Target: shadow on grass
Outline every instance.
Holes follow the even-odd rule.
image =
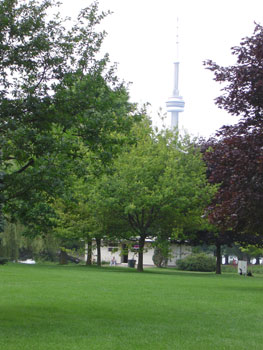
[[[214,277],[219,276],[212,272],[202,272],[184,271],[180,271],[174,268],[165,268],[145,267],[143,272],[139,272],[136,268],[130,268],[122,266],[115,266],[113,267],[109,266],[105,266],[97,267],[99,266],[73,265],[63,265],[33,265],[40,267],[46,267],[59,269],[63,269],[70,270],[68,269],[77,270],[86,270],[90,272],[94,272],[99,273],[103,272],[112,273],[137,274],[142,275],[155,275],[174,276],[197,277]]]
[[[240,278],[239,274],[233,273],[224,273],[224,272],[220,275],[215,274],[215,272],[206,272],[188,271],[184,271],[178,270],[174,268],[163,268],[149,267],[145,267],[143,272],[138,272],[136,268],[130,268],[122,266],[103,266],[99,267],[95,265],[90,266],[82,265],[76,265],[70,264],[66,265],[52,264],[41,264],[41,263],[33,265],[17,264],[12,263],[4,266],[11,266],[9,265],[20,266],[21,268],[44,269],[53,269],[78,271],[82,270],[83,271],[85,270],[90,272],[99,273],[119,273],[128,274],[151,275],[178,276],[185,277],[192,277],[199,278],[197,277],[208,278]]]
[[[59,343],[63,342],[63,338],[67,341],[74,338],[95,336],[97,338],[108,338],[110,334],[117,338],[121,335],[126,337],[133,330],[138,332],[138,321],[141,328],[148,334],[152,332],[153,337],[160,327],[160,317],[164,323],[167,322],[165,315],[160,314],[161,310],[157,307],[157,309],[147,309],[147,318],[145,318],[146,309],[134,309],[131,303],[126,310],[115,308],[111,305],[86,303],[86,305],[74,304],[65,302],[63,306],[46,306],[31,305],[27,306],[23,305],[6,305],[1,308],[1,326],[6,336],[14,341],[23,339],[26,345],[34,336],[39,343],[39,339],[52,342],[56,338]],[[192,325],[197,317],[197,311],[176,307],[176,316],[178,320],[185,317],[191,321]],[[167,324],[164,329],[170,329]]]

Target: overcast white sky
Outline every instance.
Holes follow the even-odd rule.
[[[185,111],[180,114],[179,126],[194,135],[209,136],[224,124],[231,124],[237,122],[237,118],[229,116],[226,112],[218,109],[214,104],[213,99],[220,94],[220,87],[213,79],[212,73],[204,69],[202,62],[206,59],[211,59],[222,65],[228,65],[235,62],[230,50],[232,46],[238,45],[243,37],[252,35],[255,21],[263,25],[263,0],[180,0],[99,0],[100,6],[103,10],[110,10],[115,12],[103,21],[103,28],[109,33],[104,43],[103,50],[109,52],[112,62],[118,62],[118,76],[128,82],[132,82],[130,89],[130,95],[133,102],[143,103],[147,102],[151,103],[151,113],[154,124],[161,125],[156,113],[160,107],[165,113],[165,102],[172,93],[173,83],[173,65],[176,55],[176,38],[177,16],[179,20],[180,68],[179,90],[185,101]],[[65,11],[68,15],[74,16],[78,10],[91,4],[92,0],[62,0]]]

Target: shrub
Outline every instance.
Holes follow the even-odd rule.
[[[102,260],[101,263],[103,265],[110,265],[110,263],[111,262],[107,261]]]
[[[198,254],[192,254],[187,256],[186,258],[177,260],[176,265],[179,270],[193,271],[208,272],[215,271],[216,267],[216,261],[214,257],[206,255],[205,253],[200,253]]]
[[[155,247],[154,253],[152,259],[155,265],[160,268],[163,267],[167,265],[167,260],[168,260],[163,251],[160,247]]]
[[[0,257],[0,265],[3,265],[7,263],[8,261],[8,259],[6,258]]]

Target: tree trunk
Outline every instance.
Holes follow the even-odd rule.
[[[221,246],[218,242],[216,245],[216,274],[221,274]]]
[[[145,241],[145,237],[140,237],[139,242],[139,247],[138,260],[137,271],[142,272],[143,272],[143,253]]]
[[[87,266],[91,266],[92,264],[92,240],[90,239],[88,239],[87,244],[87,257],[86,264]]]
[[[101,240],[100,238],[96,238],[97,255],[97,266],[101,266]]]
[[[255,265],[260,265],[260,257],[256,257],[256,260]]]
[[[68,264],[68,257],[66,251],[62,250],[61,250],[60,254],[59,263],[60,265],[64,265]]]
[[[225,265],[229,265],[229,256],[227,255],[223,256],[225,257]]]

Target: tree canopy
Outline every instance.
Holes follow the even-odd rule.
[[[132,239],[138,242],[139,246],[138,257],[138,270],[143,271],[143,250],[146,238],[154,238],[166,233],[165,239],[171,238],[176,229],[180,230],[192,228],[200,223],[204,208],[209,202],[216,189],[207,183],[205,165],[199,150],[187,137],[183,138],[167,130],[155,133],[146,118],[141,124],[136,126],[137,143],[123,151],[114,162],[112,174],[106,174],[99,180],[95,189],[98,207],[109,220],[108,233],[115,237]]]
[[[239,46],[232,48],[232,53],[238,57],[235,65],[224,68],[209,60],[205,63],[208,69],[214,72],[215,80],[224,84],[223,94],[216,99],[216,104],[228,112],[241,118],[239,122],[232,126],[223,126],[214,136],[204,143],[204,156],[208,169],[208,175],[210,182],[220,184],[219,189],[212,203],[208,208],[208,216],[211,222],[219,228],[222,244],[230,244],[234,242],[238,242],[243,245],[251,244],[256,245],[263,245],[263,224],[263,143],[262,139],[263,123],[263,47],[263,27],[256,23],[254,34],[250,37],[244,38]]]
[[[86,169],[81,162],[87,149],[93,153],[93,159],[108,162],[118,151],[129,133],[131,126],[136,118],[134,105],[129,103],[127,90],[123,83],[116,76],[114,67],[110,65],[108,55],[98,56],[105,33],[96,31],[96,27],[109,13],[99,13],[97,2],[82,10],[74,23],[61,17],[59,13],[53,13],[58,4],[52,0],[33,1],[4,0],[0,4],[0,141],[1,157],[0,161],[1,183],[1,201],[10,211],[17,200],[36,202],[40,197],[51,196],[62,191],[67,181],[69,172],[80,172]]]
[[[259,120],[262,120],[263,114],[263,70],[263,48],[262,44],[263,40],[263,27],[256,23],[253,35],[243,38],[239,46],[232,47],[232,54],[237,56],[236,64],[227,67],[221,66],[210,60],[205,61],[205,66],[214,73],[214,80],[224,85],[222,89],[223,94],[215,99],[218,107],[224,109],[231,114],[245,118],[247,122],[253,125]]]

